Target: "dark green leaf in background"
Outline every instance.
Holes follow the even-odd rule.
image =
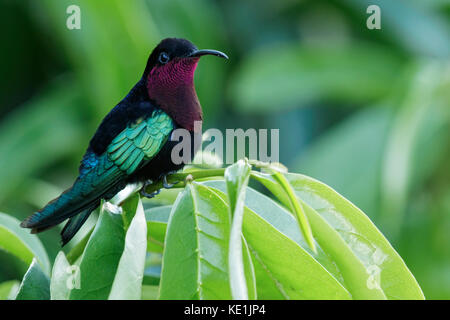
[[[371,100],[384,96],[392,87],[391,81],[402,68],[402,62],[385,49],[367,44],[349,47],[343,46],[302,46],[293,44],[274,47],[265,47],[248,57],[237,71],[230,88],[237,109],[241,112],[278,112],[304,105],[319,99],[329,99],[356,102]]]

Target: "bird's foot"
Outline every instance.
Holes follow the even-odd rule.
[[[175,171],[171,172],[170,172],[164,175],[163,176],[163,186],[165,189],[169,189],[171,188],[179,182],[180,181],[177,181],[173,183],[168,183],[167,178],[168,175],[177,172]]]
[[[140,195],[144,197],[149,198],[149,199],[154,197],[160,193],[160,190],[157,190],[151,193],[148,193],[145,191],[147,187],[148,186],[154,183],[153,182],[152,180],[147,180],[144,184],[140,191]]]

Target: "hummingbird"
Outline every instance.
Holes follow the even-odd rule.
[[[179,38],[166,38],[159,43],[149,56],[143,75],[130,91],[104,118],[95,132],[81,161],[78,176],[72,186],[40,210],[35,212],[21,223],[21,227],[30,228],[32,233],[38,233],[57,225],[68,219],[61,233],[62,246],[68,243],[83,225],[93,210],[98,207],[102,199],[107,201],[129,184],[142,183],[141,195],[152,198],[157,192],[148,195],[144,189],[154,181],[164,180],[164,187],[170,187],[166,179],[167,174],[180,170],[186,164],[172,161],[172,150],[179,141],[171,138],[174,130],[181,128],[189,131],[192,142],[195,138],[194,123],[201,124],[203,118],[202,111],[194,86],[194,73],[200,58],[206,54],[228,59],[227,55],[217,50],[200,50],[188,40]],[[191,160],[196,150],[193,150]]]

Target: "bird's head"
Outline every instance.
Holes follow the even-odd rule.
[[[195,112],[189,109],[200,108],[193,83],[194,73],[200,58],[206,55],[212,55],[224,58],[229,58],[223,53],[216,50],[198,50],[196,46],[189,41],[184,39],[174,38],[167,38],[160,42],[150,55],[144,73],[144,77],[149,97],[152,100],[172,116],[178,112]]]

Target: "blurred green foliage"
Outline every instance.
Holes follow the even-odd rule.
[[[172,36],[188,38],[200,48],[211,48],[225,51],[231,59],[226,63],[212,59],[203,59],[196,74],[196,88],[204,110],[205,128],[280,128],[280,161],[291,169],[319,179],[333,187],[367,213],[395,247],[419,282],[427,298],[450,299],[450,143],[450,1],[404,0],[289,1],[225,0],[70,1],[66,0],[20,1],[5,0],[0,3],[0,19],[5,24],[2,30],[0,105],[0,210],[22,219],[72,184],[76,176],[79,161],[101,119],[129,90],[141,76],[149,53],[162,38]],[[0,251],[0,282],[22,278],[27,265]],[[81,30],[66,29],[66,6],[75,3],[81,7]],[[59,249],[58,230],[52,230],[39,235],[53,262]],[[377,4],[381,7],[382,30],[368,30],[366,9],[369,4]]]

